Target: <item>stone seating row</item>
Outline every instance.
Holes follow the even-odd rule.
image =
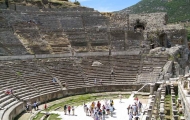
[[[110,69],[106,72],[109,74],[110,74]],[[68,70],[69,69],[65,69],[64,72],[67,72]],[[71,76],[77,73],[74,72],[73,74],[70,74]],[[121,71],[120,71],[121,73],[123,72]],[[35,78],[34,76],[33,80]],[[105,72],[107,71],[102,71]],[[19,66],[19,68],[20,68],[20,67]],[[72,72],[71,71],[71,73],[72,73]],[[118,71],[118,73],[119,73],[119,72]],[[131,74],[131,73],[130,72],[130,74]],[[66,75],[66,74],[65,73],[65,75]],[[134,75],[135,75],[135,74],[134,73]],[[40,82],[39,81],[39,83],[40,83]]]
[[[24,64],[20,64],[20,65],[15,66],[12,68],[16,71],[19,71],[21,73],[21,77],[27,81],[28,81],[28,83],[35,87],[37,89],[41,92],[45,92],[53,90],[58,90],[59,86],[58,84],[53,85],[52,83],[52,79],[53,79],[51,75],[47,74],[46,71],[41,71],[43,70],[39,69],[37,65],[33,64],[28,65]]]
[[[58,78],[62,84],[68,83],[67,84],[67,88],[69,89],[75,86],[77,87],[77,86],[82,84],[83,86],[84,84],[83,79],[79,69],[75,66],[73,66],[73,63],[71,63],[68,61],[69,62],[63,61],[64,62],[57,65],[60,67],[56,67],[56,64],[54,64],[54,67],[50,67],[49,69],[56,78],[58,75]],[[77,79],[77,83],[76,85],[76,81]],[[58,61],[57,63],[59,63]],[[52,64],[51,66],[53,66]],[[47,63],[46,64],[47,66]]]
[[[122,82],[123,83],[128,83],[132,82],[130,81],[131,79],[133,83],[134,81],[135,83],[136,78],[136,74],[137,74],[138,69],[139,68],[135,69],[132,67],[133,68],[128,68],[131,66],[122,66],[122,65],[119,67],[118,68],[119,64],[123,64],[128,60],[124,59],[123,58],[123,63],[122,63],[122,59],[120,62],[116,63],[114,63],[114,66],[118,67],[115,70],[115,68],[113,69],[114,73],[113,77],[111,74],[111,67],[107,67],[105,64],[107,61],[109,64],[110,60],[111,59],[105,58],[104,58],[102,62],[102,60],[100,61],[103,65],[99,67],[95,68],[97,69],[93,68],[93,66],[91,69],[91,64],[87,64],[90,65],[86,68],[87,73],[86,73],[88,76],[92,74],[93,75],[94,75],[92,79],[92,84],[94,81],[94,79],[98,77],[100,80],[101,78],[104,83],[110,83],[110,80],[114,79],[114,81],[112,81],[112,84],[117,84]],[[126,72],[130,72],[129,73],[128,75],[125,71],[128,69],[130,70]],[[131,70],[133,70],[136,72],[131,72]],[[99,60],[97,59],[93,61],[97,61],[96,60],[98,61]],[[92,60],[90,61],[89,59],[89,62],[92,62]],[[94,71],[89,71],[92,70],[93,70],[94,69]],[[85,64],[87,62],[86,60]],[[88,73],[91,72],[93,73]],[[108,63],[107,65],[109,65]]]
[[[165,119],[165,99],[166,91],[166,87],[162,84],[160,87],[160,96],[158,97],[160,97],[159,101],[160,105],[159,111],[160,117],[160,119]]]
[[[95,15],[100,16],[100,13],[96,11],[68,11],[70,10],[66,11],[68,10],[64,11],[59,10],[61,11],[58,10],[56,11],[51,10],[53,11],[49,10],[51,11],[42,11],[44,12],[38,11],[26,11],[24,12],[26,15],[33,16],[54,16],[52,15],[61,17],[74,16],[78,16],[76,15],[81,16],[91,16]],[[21,13],[22,13],[22,11],[17,11]]]
[[[18,60],[13,61],[9,62],[0,62],[5,66],[1,68],[0,74],[3,74],[5,72],[9,71],[9,72],[7,74],[1,76],[2,80],[4,84],[3,86],[3,90],[9,87],[13,87],[15,92],[15,96],[23,100],[27,100],[35,96],[38,96],[42,94],[60,90],[62,88],[57,84],[51,84],[52,80],[52,77],[56,77],[62,85],[66,84],[66,89],[75,89],[79,88],[90,87],[100,85],[100,79],[102,79],[102,85],[121,85],[136,84],[136,78],[140,68],[140,56],[104,56],[100,57],[99,55],[95,57],[91,57],[77,58],[73,57],[69,58],[64,58],[60,59],[60,58],[29,60],[22,61]],[[13,96],[10,100],[4,103],[4,101],[9,98],[7,96],[3,96],[1,100],[2,105],[6,106],[10,103],[16,103],[17,101]],[[93,61],[100,61],[103,65],[99,67],[92,66]],[[11,81],[10,77],[19,79],[11,83],[4,82],[4,79]],[[115,74],[111,75],[111,70],[112,68]],[[95,77],[97,80],[97,84],[94,84]],[[10,72],[13,76],[8,77]]]
[[[172,116],[173,120],[178,120],[179,118],[177,107],[176,102],[177,101],[176,98],[174,90],[174,86],[173,83],[170,87],[171,91],[171,102]]]
[[[0,110],[0,116],[3,115],[5,111],[13,105],[16,105],[14,104],[18,103],[19,99],[23,99],[22,100],[29,95],[32,97],[36,96],[32,93],[34,90],[29,88],[22,80],[18,79],[16,75],[12,72],[10,72],[9,68],[6,69],[7,66],[0,66],[4,68],[0,70],[1,77],[0,78],[1,84],[0,97],[1,95],[0,100],[0,108],[1,106],[2,110]],[[11,89],[13,90],[13,94],[8,94],[10,95],[5,94],[6,89],[7,90],[11,90]],[[26,94],[27,93],[29,94]]]
[[[167,61],[167,57],[163,56],[160,56],[161,60],[159,62],[159,57],[155,56],[147,56],[149,57],[144,57],[142,60],[142,67],[141,72],[138,77],[138,82],[142,83],[151,82],[156,82],[162,70],[162,69],[166,63]]]
[[[16,36],[12,34],[12,31],[3,31],[5,32],[0,32],[0,39],[2,44],[7,44],[5,45],[9,44],[20,45],[22,45],[22,44]]]

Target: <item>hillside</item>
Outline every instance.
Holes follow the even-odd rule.
[[[190,0],[141,0],[140,2],[128,8],[124,9],[118,12],[121,13],[125,13],[127,12],[132,14],[147,13],[163,12],[167,12],[168,16],[168,23],[172,23],[181,22],[189,21],[190,23]],[[188,32],[188,39],[190,42],[190,24],[186,24],[185,27],[187,28]]]
[[[190,20],[190,0],[141,0],[140,2],[128,8],[124,9],[118,12],[124,13],[122,12],[128,12],[136,14],[141,13],[146,13],[163,12],[167,12],[168,14],[168,22],[171,23],[182,21],[185,21]]]
[[[6,2],[7,1],[8,1],[9,5],[14,4],[28,6],[36,6],[40,8],[57,8],[72,7],[77,7],[81,4],[77,1],[76,2],[72,2],[68,0],[29,0],[31,1],[24,0],[0,0],[0,4],[5,4]]]

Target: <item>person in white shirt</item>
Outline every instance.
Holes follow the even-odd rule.
[[[72,109],[73,116],[74,114],[74,110],[75,110],[73,105],[71,109]]]
[[[104,98],[105,104],[106,106],[108,103],[108,101],[106,97]]]
[[[114,108],[111,104],[110,106],[109,110],[110,108],[110,114],[112,118],[113,114]]]
[[[131,112],[130,112],[129,116],[129,120],[132,120],[133,118],[133,116]]]
[[[121,94],[119,95],[120,103],[122,102],[122,95]]]

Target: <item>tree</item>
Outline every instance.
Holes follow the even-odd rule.
[[[74,4],[79,5],[80,5],[80,2],[76,0],[75,0]]]

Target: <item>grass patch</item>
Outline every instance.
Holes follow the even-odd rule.
[[[59,110],[63,109],[64,105],[77,106],[82,105],[85,101],[85,103],[93,101],[102,100],[106,97],[108,100],[111,99],[118,99],[118,93],[113,94],[105,93],[106,94],[102,93],[104,94],[89,94],[79,95],[67,97],[62,99],[64,101],[59,103],[56,104],[56,103],[50,106],[47,107],[49,108],[45,111],[51,111],[56,109],[59,108],[58,110]],[[60,120],[58,117],[57,119],[58,115],[53,115],[51,116],[50,114],[49,120]],[[38,113],[34,120],[39,120],[39,118],[40,118],[45,114],[39,113]],[[124,99],[130,98],[129,97],[130,95],[128,94],[122,94],[123,98]],[[143,98],[146,96],[138,95],[138,98]]]
[[[165,120],[171,120],[172,118],[172,114],[171,101],[171,95],[166,95],[165,98]]]
[[[32,119],[35,120],[40,120],[44,115],[45,114],[39,113]]]
[[[61,120],[61,118],[57,118],[60,116],[57,114],[51,114],[48,120]]]
[[[99,96],[95,94],[87,94],[83,95],[80,95],[68,97],[63,100],[65,101],[57,104],[51,105],[53,106],[48,107],[47,111],[50,111],[55,109],[59,107],[63,108],[63,107],[65,104],[74,106],[78,106],[83,104],[85,101],[85,103],[87,102],[101,100],[105,98],[106,97],[108,99],[118,98],[118,96],[117,98],[118,94],[108,95],[104,94],[106,95],[99,95]],[[127,98],[130,96],[128,95],[123,95],[123,98]]]

